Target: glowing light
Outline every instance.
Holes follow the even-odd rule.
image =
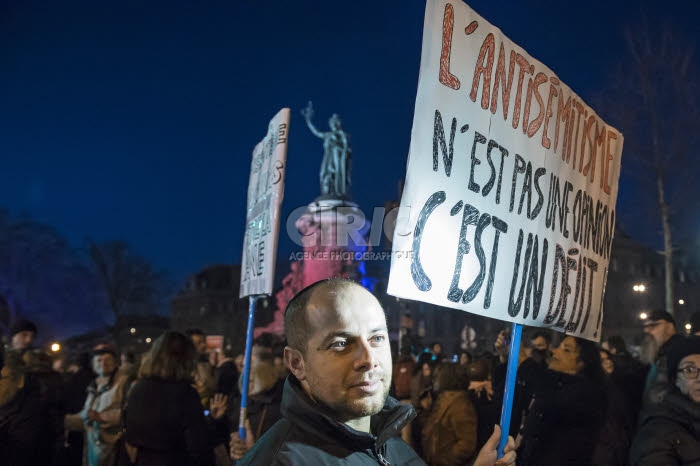
[[[648,318],[648,314],[645,312],[643,312],[639,314],[639,318],[643,320],[647,319]]]
[[[679,305],[684,305],[685,303],[685,301],[683,299],[679,299],[678,302]]]
[[[685,329],[688,331],[690,331],[692,329],[692,325],[690,323],[686,323],[685,325]]]
[[[60,344],[56,343],[51,344],[51,348],[50,346],[52,352],[56,352],[60,351],[61,347]]]
[[[133,336],[136,332],[136,329],[135,328],[131,328],[130,331],[130,332]]]
[[[639,285],[638,286],[638,291],[640,292],[644,292],[646,289],[645,285],[641,284]]]
[[[145,340],[146,343],[149,344],[151,343],[152,339],[149,337],[148,336]]]
[[[634,284],[633,289],[635,292],[639,291],[639,285],[635,285]]]

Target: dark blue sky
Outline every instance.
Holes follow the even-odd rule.
[[[100,240],[124,238],[159,267],[169,270],[178,281],[209,263],[240,262],[246,188],[252,149],[263,135],[268,120],[284,105],[292,108],[284,213],[306,204],[318,195],[318,168],[322,155],[321,142],[309,133],[298,111],[313,99],[317,126],[325,128],[331,112],[339,113],[353,143],[353,197],[367,213],[396,196],[398,182],[404,175],[418,75],[424,7],[424,1],[319,2],[301,1],[42,2],[27,0],[0,0],[0,206],[53,225],[76,246],[87,236]],[[553,2],[498,2],[484,0],[468,2],[476,11],[553,70],[587,102],[608,86],[609,73],[624,57],[623,27],[640,13],[639,2],[591,1],[568,4]],[[700,16],[697,2],[648,2],[652,18],[668,16],[686,28]],[[285,257],[297,247],[282,234],[281,249]],[[623,178],[631,156],[623,153]]]

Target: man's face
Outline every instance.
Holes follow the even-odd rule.
[[[700,378],[696,372],[694,379],[688,372],[679,372],[676,376],[676,385],[682,393],[696,403],[700,403]],[[687,356],[680,361],[678,371],[689,370],[688,368],[700,368],[700,354],[693,354]]]
[[[93,369],[97,375],[103,377],[111,374],[115,371],[116,367],[116,360],[115,356],[110,353],[100,354],[93,357]]]
[[[544,351],[549,349],[549,344],[545,338],[541,336],[537,336],[537,337],[532,340],[531,339],[532,347],[537,350]]]
[[[435,343],[437,344],[434,344],[432,349],[434,355],[441,355],[442,349],[440,344],[439,343]]]
[[[379,303],[372,294],[358,285],[351,284],[331,294],[326,287],[322,286],[314,291],[307,305],[307,317],[309,324],[309,337],[304,354],[287,347],[285,351],[285,358],[290,369],[301,382],[305,390],[314,400],[327,406],[335,413],[340,422],[360,420],[379,412],[385,403],[391,382],[392,364],[388,334],[384,312]]]
[[[666,343],[675,332],[675,327],[672,323],[665,320],[657,320],[646,323],[643,328],[644,332],[652,336],[659,347]]]
[[[11,345],[12,349],[19,350],[27,349],[31,347],[34,341],[35,336],[34,332],[30,331],[22,331],[17,333],[12,336]]]
[[[206,353],[206,340],[204,335],[198,335],[196,334],[191,336],[191,340],[196,350],[199,354],[202,354]]]

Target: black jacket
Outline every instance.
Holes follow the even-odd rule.
[[[165,466],[180,465],[213,465],[214,461],[212,435],[207,425],[198,394],[192,386],[185,382],[173,382],[153,377],[144,379],[135,383],[130,392],[124,418],[126,429],[126,441],[138,449],[136,465],[161,465]]]
[[[534,401],[525,421],[521,446],[518,452],[517,466],[586,466],[592,464],[592,457],[605,416],[607,404],[602,381],[597,383],[582,377],[547,370],[543,373],[543,377],[534,390]]]
[[[283,418],[272,427],[237,464],[242,465],[302,465],[306,466],[321,465],[375,465],[380,464],[403,465],[421,465],[425,464],[408,445],[398,438],[401,430],[416,416],[411,406],[401,404],[389,396],[382,410],[371,418],[371,429],[374,435],[357,431],[333,419],[327,411],[308,397],[295,377],[290,375],[285,384],[282,405]]]
[[[273,426],[281,417],[281,405],[284,383],[284,379],[279,379],[272,388],[263,392],[249,396],[246,410],[247,414],[247,418],[250,424],[254,438],[259,438]],[[240,412],[241,397],[239,396],[229,401],[227,408],[226,415],[219,420],[214,420],[212,424],[216,431],[217,438],[216,443],[223,444],[228,446],[229,442],[230,434],[238,431]]]
[[[635,466],[653,466],[657,465],[670,466],[695,466],[700,465],[700,405],[691,401],[674,388],[668,391],[661,404],[650,406],[641,414],[639,430],[633,442],[630,452],[630,465]]]

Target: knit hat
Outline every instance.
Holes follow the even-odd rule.
[[[661,309],[651,311],[648,315],[648,317],[644,320],[643,325],[645,326],[661,320],[669,322],[675,325],[675,321],[671,314],[666,311]]]
[[[692,336],[685,338],[679,338],[673,339],[666,351],[667,357],[669,381],[674,384],[676,377],[678,368],[682,359],[689,355],[694,354],[700,355],[700,336]]]
[[[107,343],[100,343],[94,347],[92,353],[93,357],[104,354],[112,354],[117,359],[117,351],[115,347],[111,344]]]
[[[17,334],[24,331],[28,331],[33,332],[36,336],[37,332],[37,328],[35,324],[27,319],[23,318],[18,318],[13,324],[10,328],[10,338]]]

